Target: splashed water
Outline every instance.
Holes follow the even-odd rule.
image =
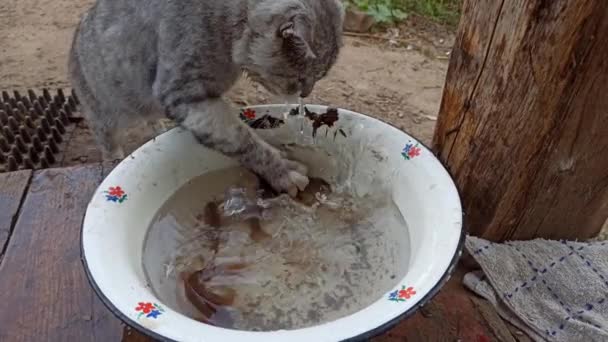
[[[305,113],[304,100],[301,96],[299,99],[298,108],[298,113],[299,113],[298,117],[300,121],[300,135],[304,135],[304,129]]]
[[[303,97],[298,97],[297,109],[297,113],[293,114],[291,110],[293,104],[288,100],[284,101],[285,109],[282,116],[284,121],[299,126],[297,130],[300,136],[297,140],[303,143],[309,143],[312,141],[305,136],[305,111],[305,103]],[[311,142],[314,144],[314,141]]]
[[[299,100],[299,105],[298,112],[300,115],[304,115],[305,111],[304,108],[305,104],[304,103],[304,99],[300,97]]]
[[[316,189],[307,196],[294,201],[286,195],[262,200],[256,176],[241,168],[232,168],[207,173],[191,181],[172,196],[158,212],[147,235],[143,252],[143,265],[152,287],[163,303],[182,313],[206,323],[233,329],[261,331],[302,328],[337,319],[356,312],[379,299],[394,287],[407,271],[409,250],[405,220],[390,198],[384,194],[362,197]],[[254,235],[251,218],[257,219],[262,235]],[[210,202],[219,203],[216,211],[208,206]],[[245,195],[254,193],[254,200],[247,200]]]

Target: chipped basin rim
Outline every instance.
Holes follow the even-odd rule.
[[[87,224],[92,225],[87,220],[90,216],[90,210],[96,210],[94,203],[98,194],[104,192],[111,183],[106,182],[117,169],[124,169],[129,157],[122,161],[101,184],[90,203],[82,225],[81,234],[81,259],[89,282],[97,295],[111,312],[121,320],[138,331],[155,339],[163,341],[240,341],[244,339],[251,341],[306,341],[313,337],[315,341],[363,341],[382,333],[393,327],[400,321],[410,316],[434,297],[451,276],[462,253],[466,231],[463,225],[463,215],[458,191],[447,169],[437,160],[428,147],[410,135],[391,125],[366,115],[340,109],[340,115],[350,116],[390,128],[393,132],[397,131],[404,135],[403,140],[414,141],[416,146],[420,146],[428,159],[433,158],[434,168],[444,176],[443,181],[449,183],[454,209],[458,209],[458,222],[454,222],[458,227],[458,234],[453,234],[449,253],[443,253],[443,258],[447,263],[441,272],[437,272],[436,279],[430,287],[422,291],[416,288],[417,294],[416,298],[407,301],[408,305],[388,319],[384,319],[382,323],[367,327],[362,332],[360,327],[351,326],[349,321],[353,315],[361,315],[363,310],[352,315],[314,327],[294,330],[269,332],[253,332],[232,330],[212,327],[196,322],[197,324],[211,330],[198,329],[195,336],[185,338],[169,336],[166,331],[159,331],[157,326],[150,326],[135,318],[133,314],[119,302],[110,300],[107,294],[108,290],[107,281],[105,287],[99,284],[100,270],[91,270],[91,255],[87,256],[87,233]],[[271,105],[267,106],[252,106],[247,108],[255,110],[263,110],[278,111],[286,107],[283,105]],[[328,330],[321,331],[316,335],[313,330],[325,326],[342,331],[339,337],[332,332],[328,334]],[[156,138],[162,140],[173,134],[180,134],[173,129]],[[399,305],[403,303],[390,303],[384,296],[369,307],[376,305],[383,300],[390,305]],[[306,105],[314,111],[322,111],[327,107],[321,106]],[[150,145],[152,140],[131,155],[136,156],[139,151]],[[169,309],[169,314],[179,316],[180,314]],[[180,321],[188,320],[195,322],[186,317],[178,317]],[[138,298],[133,298],[132,302],[133,306],[138,302]],[[349,336],[348,330],[359,330]],[[395,291],[400,289],[400,282]]]

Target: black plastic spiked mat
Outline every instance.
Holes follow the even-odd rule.
[[[26,94],[22,94],[18,91],[8,92],[3,90],[0,100],[0,173],[25,169],[42,169],[56,166],[60,161],[62,147],[74,126],[73,123],[80,119],[73,114],[77,111],[78,100],[75,94],[65,95],[63,89],[58,89],[55,94],[51,94],[48,89],[43,89],[41,96],[32,90],[28,90]]]

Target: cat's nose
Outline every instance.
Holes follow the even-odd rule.
[[[312,83],[304,83],[301,91],[300,96],[301,98],[305,98],[309,96],[311,93],[313,89],[314,84]]]

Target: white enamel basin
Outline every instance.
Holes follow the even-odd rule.
[[[142,249],[147,230],[156,213],[166,200],[188,181],[204,173],[234,165],[234,161],[199,145],[189,132],[176,128],[150,141],[120,163],[99,186],[88,207],[82,229],[82,258],[92,287],[112,312],[129,325],[159,340],[176,341],[227,342],[236,341],[259,342],[293,342],[363,340],[386,330],[430,300],[449,277],[461,253],[464,235],[460,199],[456,188],[448,172],[429,150],[410,135],[371,117],[346,110],[339,110],[339,119],[332,128],[320,127],[314,143],[322,147],[337,165],[357,163],[349,178],[359,193],[366,193],[380,185],[391,188],[393,199],[408,224],[403,230],[403,237],[409,239],[411,248],[406,275],[389,291],[371,305],[347,317],[308,328],[285,331],[253,332],[225,329],[200,323],[173,310],[157,298],[147,283],[142,264]],[[290,143],[297,139],[311,136],[311,121],[306,120],[304,135],[300,134],[301,124],[285,124],[273,129],[257,129],[258,133],[272,143]],[[284,105],[251,107],[242,117],[250,121],[265,115],[282,118],[286,110]],[[344,168],[327,166],[328,177],[338,179],[347,177]],[[326,108],[321,106],[306,106],[314,112],[325,112]]]

